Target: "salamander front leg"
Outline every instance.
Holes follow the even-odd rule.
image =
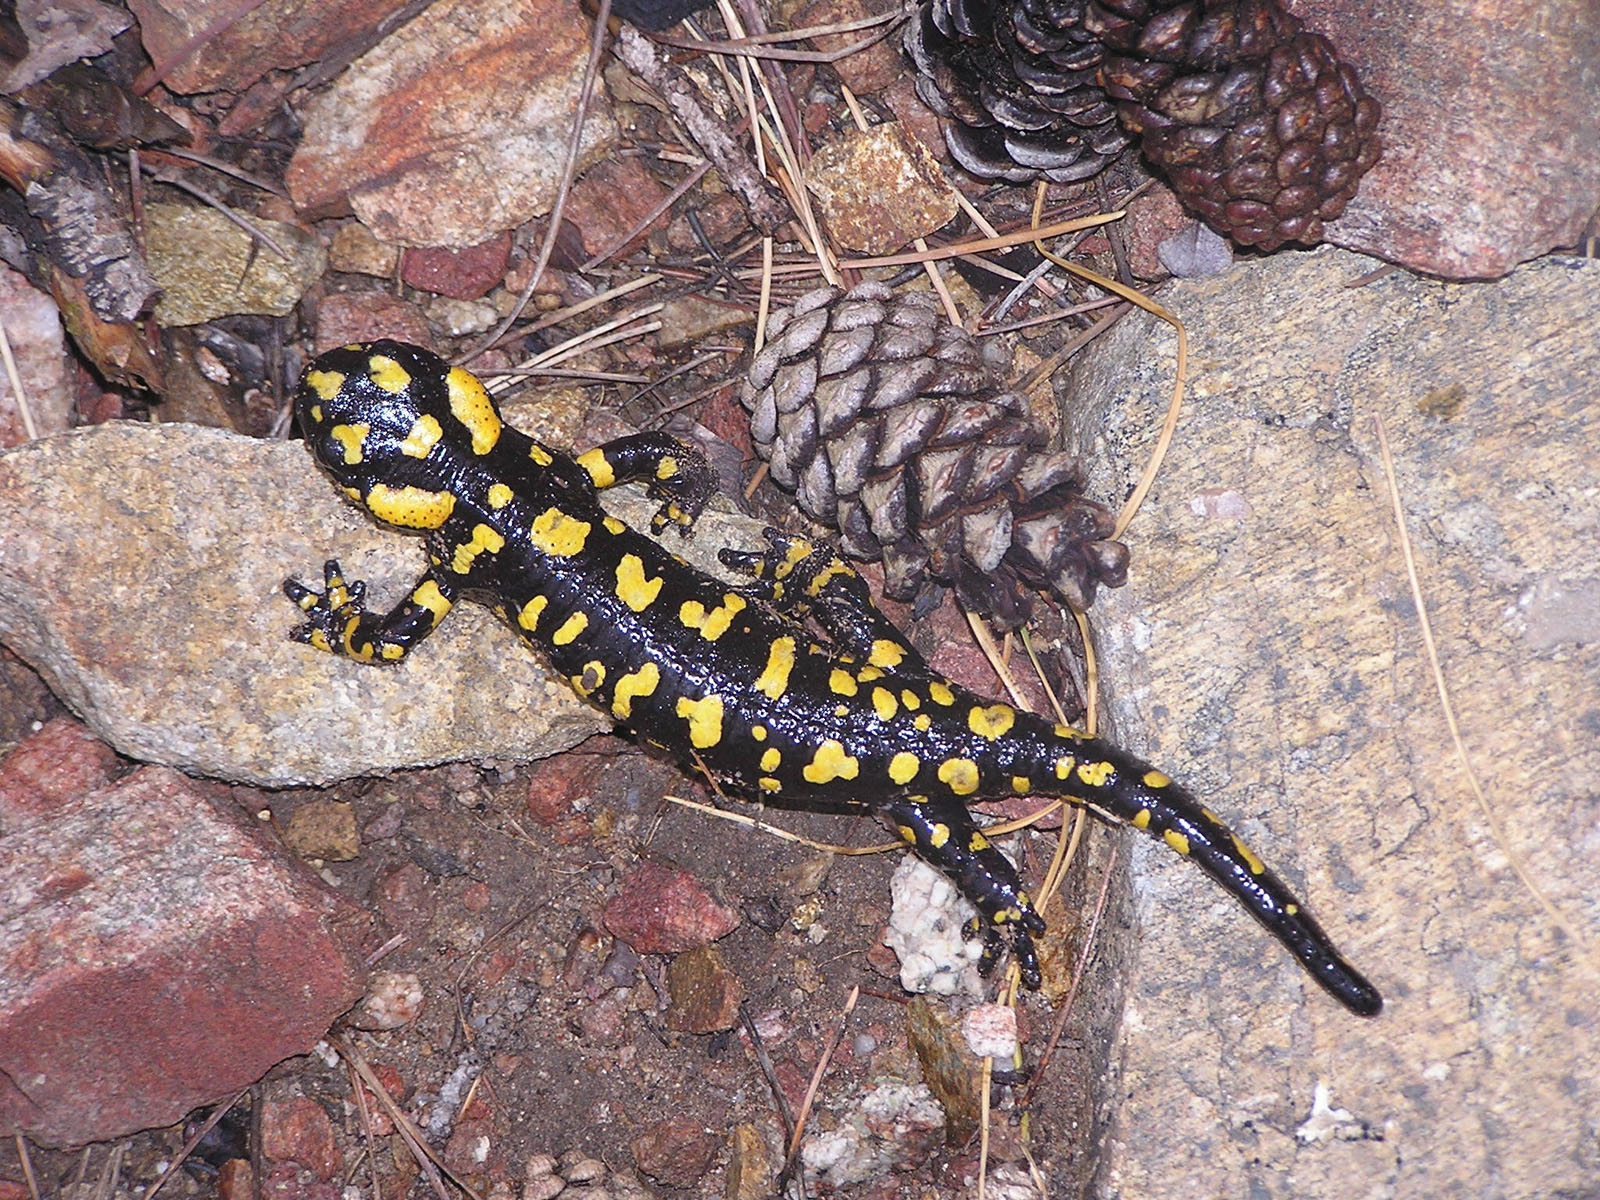
[[[308,617],[293,633],[293,639],[327,652],[365,662],[396,663],[435,629],[453,605],[460,579],[441,570],[429,570],[405,598],[385,615],[371,613],[365,610],[366,586],[363,581],[345,582],[337,560],[329,560],[324,567],[324,588],[320,593],[291,578],[283,583],[284,594]]]
[[[985,975],[995,966],[1004,939],[1008,938],[1025,986],[1036,990],[1042,982],[1033,937],[1047,928],[1021,884],[1011,863],[992,845],[974,823],[968,810],[953,799],[939,800],[914,796],[886,803],[880,810],[892,821],[901,837],[925,860],[950,878],[964,897],[978,909],[985,950],[978,966]]]
[[[662,502],[662,506],[652,519],[652,530],[658,534],[671,523],[686,534],[717,487],[716,473],[700,450],[664,433],[644,433],[620,438],[590,450],[576,459],[598,490],[631,480],[648,480],[647,495]]]

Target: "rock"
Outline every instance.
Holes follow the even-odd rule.
[[[842,81],[859,97],[879,92],[904,76],[907,68],[898,48],[898,39],[893,36],[879,40],[870,46],[834,60],[832,67]],[[812,0],[797,11],[785,27],[792,29],[840,24],[888,13],[894,7],[879,0]],[[815,50],[824,53],[838,53],[882,31],[881,26],[811,38]]]
[[[982,1065],[962,1035],[960,1023],[947,1008],[922,996],[915,996],[907,1007],[906,1028],[909,1043],[921,1070],[921,1076],[944,1113],[946,1142],[961,1145],[978,1130],[982,1115]]]
[[[639,157],[606,159],[595,164],[573,186],[564,217],[578,232],[585,256],[593,256],[616,247],[618,240],[636,228],[666,198],[667,190]],[[647,230],[614,250],[614,257],[623,257],[642,247]]]
[[[1299,0],[1291,6],[1314,28],[1329,35],[1383,107],[1383,158],[1365,180],[1343,217],[1330,228],[1329,240],[1442,278],[1491,278],[1554,248],[1574,245],[1600,201],[1600,124],[1593,119],[1594,80],[1600,72],[1600,27],[1585,0],[1532,4],[1522,0],[1450,0],[1422,8],[1396,0],[1356,6],[1337,0]]]
[[[819,197],[831,233],[841,245],[869,254],[887,254],[945,225],[957,214],[957,201],[937,161],[921,142],[893,121],[862,131],[852,129],[823,145],[814,153],[806,179],[812,192]]]
[[[701,1123],[684,1115],[657,1121],[632,1141],[630,1147],[634,1160],[641,1172],[671,1186],[688,1189],[702,1181],[718,1148],[718,1140]]]
[[[266,1101],[261,1107],[261,1154],[264,1159],[277,1163],[293,1162],[313,1173],[316,1178],[325,1182],[338,1176],[344,1168],[344,1160],[337,1148],[332,1123],[323,1107],[311,1098],[302,1096]]]
[[[291,225],[242,214],[244,220],[266,234],[291,257],[286,260],[276,249],[261,242],[222,213],[208,207],[167,204],[147,204],[144,211],[146,251],[151,272],[163,292],[155,307],[156,320],[163,325],[191,325],[234,314],[287,315],[326,269],[326,255],[316,237]]]
[[[272,0],[238,7],[238,20],[220,20],[215,0],[131,0],[129,6],[139,20],[141,39],[153,63],[176,65],[162,77],[168,89],[184,93],[241,91],[270,71],[288,70],[320,61],[354,33],[381,26],[392,14],[404,8],[407,0],[336,0],[320,3],[310,10],[296,0]]]
[[[507,0],[487,5],[468,0],[440,0],[359,59],[305,108],[305,131],[285,179],[297,206],[309,216],[333,215],[348,207],[382,240],[410,246],[470,246],[541,214],[553,203],[587,59],[588,21],[567,0]],[[591,102],[580,152],[579,168],[608,154],[619,136],[599,89]]]
[[[23,741],[0,762],[0,836],[21,824],[45,818],[77,801],[81,796],[110,784],[119,769],[115,753],[76,720],[61,716],[49,722]]]
[[[284,841],[288,848],[303,859],[342,862],[356,858],[360,851],[360,841],[354,809],[349,803],[325,798],[316,798],[298,806],[290,816],[284,830]]]
[[[386,337],[425,345],[432,341],[432,333],[426,318],[412,301],[383,292],[339,292],[324,296],[318,305],[314,349],[318,352],[339,346]]]
[[[900,960],[900,984],[910,993],[981,995],[985,987],[975,968],[982,951],[982,939],[966,939],[961,930],[977,912],[956,890],[949,878],[915,856],[905,855],[891,878],[892,911],[884,940]]]
[[[925,1165],[940,1140],[944,1122],[942,1111],[924,1084],[888,1079],[871,1083],[843,1104],[834,1129],[810,1136],[802,1143],[800,1158],[809,1177],[830,1189],[840,1189]]]
[[[354,1027],[370,1031],[397,1029],[414,1021],[420,1016],[425,1004],[425,990],[420,976],[412,972],[375,971],[369,981],[366,995],[349,1021]]]
[[[664,1020],[669,1029],[694,1034],[706,1034],[731,1029],[738,1023],[740,1005],[745,997],[745,988],[738,975],[732,971],[716,946],[708,945],[695,948],[676,956],[667,970],[667,980],[670,1003]]]
[[[605,907],[603,919],[606,929],[638,953],[675,954],[717,941],[739,925],[739,915],[717,901],[692,874],[643,860],[621,880],[617,894]]]
[[[275,1063],[308,1050],[359,994],[365,914],[320,884],[240,815],[226,795],[160,768],[146,768],[109,787],[80,794],[45,817],[36,805],[5,812],[0,841],[0,895],[7,897],[0,930],[0,1127],[50,1146],[80,1145],[175,1122],[196,1107],[230,1099]]]
[[[1467,752],[1518,858],[1577,929],[1600,924],[1594,803],[1600,780],[1600,705],[1600,643],[1590,619],[1553,636],[1534,617],[1553,588],[1580,595],[1597,585],[1600,345],[1593,336],[1600,262],[1556,258],[1520,269],[1495,285],[1444,284],[1395,273],[1361,289],[1347,287],[1378,264],[1342,251],[1279,254],[1162,293],[1190,331],[1190,393],[1172,452],[1130,534],[1130,583],[1095,606],[1102,688],[1115,736],[1190,786],[1288,880],[1389,1002],[1375,1022],[1357,1021],[1328,1000],[1275,944],[1187,864],[1143,837],[1131,837],[1137,946],[1107,1100],[1116,1106],[1098,1175],[1108,1192],[1158,1198],[1227,1195],[1319,1197],[1551,1196],[1590,1186],[1594,1169],[1571,1153],[1600,1122],[1600,1025],[1589,1019],[1600,982],[1591,944],[1573,946],[1514,875],[1470,794],[1445,726],[1421,641],[1372,422],[1386,421],[1417,568]],[[1173,335],[1141,314],[1095,343],[1073,366],[1075,450],[1098,449],[1094,495],[1120,495],[1143,464],[1170,393]],[[1294,1135],[1314,1115],[1317,1084],[1329,1089],[1322,1107],[1352,1114],[1343,1134],[1307,1144]],[[1096,954],[1126,959],[1113,910]]]
[[[113,39],[131,23],[127,12],[120,7],[93,0],[80,0],[72,4],[42,0],[19,0],[6,8],[26,46],[26,53],[18,57],[13,53],[22,49],[8,44],[6,60],[0,68],[0,94],[11,95],[48,76],[59,67],[81,58],[96,58],[112,49]]]
[[[400,248],[377,239],[368,228],[358,221],[346,220],[338,225],[329,242],[329,266],[331,270],[368,275],[383,279],[391,278],[397,270],[401,253]]]
[[[511,249],[511,234],[504,232],[478,244],[460,249],[440,247],[414,247],[405,251],[401,267],[403,282],[420,290],[460,300],[476,300],[485,296],[499,284],[505,273]]]

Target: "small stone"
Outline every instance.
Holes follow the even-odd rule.
[[[57,808],[78,802],[79,798],[110,783],[116,772],[118,760],[112,748],[95,738],[83,724],[70,717],[58,717],[48,722],[16,746],[0,763],[0,833],[11,832],[32,820],[48,818]]]
[[[366,275],[386,279],[394,277],[400,260],[401,248],[378,239],[366,226],[355,220],[348,220],[341,223],[333,235],[328,248],[329,266],[331,270]]]
[[[985,1003],[970,1010],[961,1018],[961,1031],[969,1050],[978,1057],[990,1057],[1010,1062],[1018,1049],[1017,1015],[1015,1009],[1007,1005]]]
[[[290,816],[284,831],[285,843],[299,856],[308,860],[347,861],[356,858],[360,849],[360,841],[354,809],[349,803],[316,798],[302,805]]]
[[[569,1162],[564,1161],[562,1175],[570,1184],[593,1184],[604,1178],[608,1172],[604,1162],[595,1158],[579,1155]]]
[[[906,1023],[911,1046],[922,1068],[922,1077],[945,1112],[947,1140],[954,1144],[962,1143],[977,1128],[981,1113],[980,1098],[981,1064],[968,1048],[951,1012],[925,997],[913,997],[908,1009]]]
[[[460,249],[441,247],[411,247],[404,252],[401,262],[402,279],[409,287],[462,301],[477,300],[489,294],[504,278],[511,250],[511,234],[502,232],[486,241]]]
[[[335,1179],[343,1170],[344,1160],[337,1147],[332,1124],[325,1110],[314,1100],[307,1097],[295,1097],[290,1099],[269,1101],[261,1106],[261,1149],[264,1158],[275,1163],[292,1162],[312,1172],[320,1181]]]
[[[358,1009],[349,1020],[357,1028],[371,1031],[395,1029],[411,1023],[421,1014],[426,999],[421,979],[416,973],[404,972],[376,971],[370,978],[367,991]]]
[[[749,1123],[741,1123],[735,1127],[729,1139],[729,1157],[724,1194],[727,1200],[763,1200],[778,1193],[776,1182],[778,1158],[756,1125]]]
[[[326,255],[316,237],[294,226],[240,214],[241,218],[271,238],[290,257],[286,260],[278,249],[261,242],[222,213],[207,207],[149,203],[144,210],[146,252],[151,272],[163,291],[154,314],[162,325],[189,325],[235,314],[286,316],[326,268]]]
[[[650,1126],[629,1144],[635,1163],[643,1173],[667,1185],[686,1188],[699,1183],[707,1171],[718,1148],[717,1139],[699,1122],[685,1116],[665,1119]]]
[[[617,895],[605,907],[603,919],[606,929],[629,944],[638,953],[677,954],[720,939],[739,925],[739,914],[717,902],[696,877],[686,871],[672,869],[647,861],[639,863],[621,882]]]
[[[578,230],[586,256],[593,256],[617,246],[617,241],[638,226],[666,196],[666,190],[638,156],[603,160],[587,171],[573,186],[564,218]],[[646,228],[627,244],[613,250],[614,257],[625,256],[642,246],[648,233]]]
[[[344,292],[326,295],[318,305],[316,327],[313,349],[319,353],[330,348],[388,337],[417,344],[428,345],[433,336],[426,318],[414,302],[383,292]]]
[[[904,245],[914,237],[930,234],[953,219],[959,206],[937,162],[919,140],[908,135],[898,123],[887,123],[864,131],[851,130],[816,150],[812,160],[807,182],[822,204],[830,230],[840,245],[869,254],[886,254]]]
[[[729,969],[720,951],[714,946],[702,946],[675,956],[668,970],[667,979],[670,1003],[665,1017],[667,1028],[694,1034],[705,1034],[733,1028],[737,1022],[739,1006],[745,996],[745,989],[739,977]]]

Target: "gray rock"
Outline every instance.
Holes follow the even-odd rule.
[[[344,499],[299,444],[260,441],[195,426],[115,423],[36,441],[0,457],[0,634],[100,736],[131,757],[214,777],[266,786],[290,786],[460,759],[533,760],[567,748],[610,723],[585,705],[480,604],[464,604],[426,645],[394,669],[341,661],[288,640],[300,616],[279,590],[285,575],[319,582],[324,559],[337,556],[351,579],[367,579],[374,608],[396,601],[424,566],[421,541],[381,530]],[[761,545],[758,525],[705,515],[697,536],[673,547],[706,567],[720,544]],[[645,523],[656,505],[618,489],[608,496],[623,519]]]
[[[246,215],[250,225],[273,240],[277,248],[258,241],[251,233],[217,210],[196,205],[152,204],[145,207],[146,250],[151,271],[163,292],[154,312],[161,325],[191,325],[234,314],[287,315],[326,268],[326,256],[316,236],[289,224]],[[285,260],[278,247],[291,256]]]
[[[1446,284],[1395,273],[1361,289],[1346,287],[1377,264],[1346,252],[1285,253],[1162,293],[1190,330],[1190,391],[1172,454],[1127,538],[1134,554],[1128,586],[1104,594],[1093,613],[1113,734],[1186,782],[1293,884],[1349,956],[1387,995],[1383,1015],[1365,1023],[1334,1006],[1234,905],[1163,847],[1131,840],[1138,944],[1106,951],[1133,960],[1105,1103],[1114,1107],[1094,1194],[1146,1197],[1544,1196],[1582,1193],[1596,1179],[1592,1132],[1600,1123],[1600,973],[1594,955],[1600,861],[1600,633],[1586,602],[1600,586],[1599,342],[1600,262],[1546,259],[1491,285]],[[1096,343],[1074,366],[1072,389],[1092,407],[1074,417],[1079,450],[1098,450],[1100,494],[1121,495],[1144,462],[1170,393],[1174,339],[1168,327],[1139,315]],[[1425,656],[1373,428],[1385,420],[1421,584],[1468,755],[1516,855],[1588,944],[1575,947],[1518,880],[1476,806],[1451,743]]]

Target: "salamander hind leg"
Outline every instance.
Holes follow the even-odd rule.
[[[1045,930],[1045,922],[1033,906],[1011,863],[992,845],[975,824],[966,808],[954,800],[914,796],[885,803],[880,810],[894,825],[900,836],[926,861],[944,873],[979,913],[979,931],[985,942],[979,970],[986,975],[994,967],[1004,942],[1008,940],[1025,986],[1035,990],[1041,985],[1040,970],[1033,938]]]
[[[669,525],[675,525],[686,534],[717,487],[716,473],[700,450],[664,433],[645,433],[619,438],[584,453],[575,460],[588,473],[596,488],[603,489],[625,481],[643,480],[648,482],[647,494],[663,504],[652,520],[652,530],[659,533]]]
[[[757,581],[752,590],[762,599],[798,620],[811,615],[841,649],[881,672],[891,670],[901,675],[927,675],[926,662],[876,606],[865,580],[830,547],[769,528],[763,531],[770,545],[765,552],[721,550],[718,558],[727,566],[753,574]]]
[[[292,633],[293,639],[333,654],[365,662],[396,663],[435,629],[454,603],[457,584],[446,573],[430,571],[415,585],[406,598],[384,615],[365,611],[366,586],[362,581],[345,582],[338,561],[329,559],[324,568],[324,589],[319,592],[294,579],[284,581],[283,591],[308,619]]]

